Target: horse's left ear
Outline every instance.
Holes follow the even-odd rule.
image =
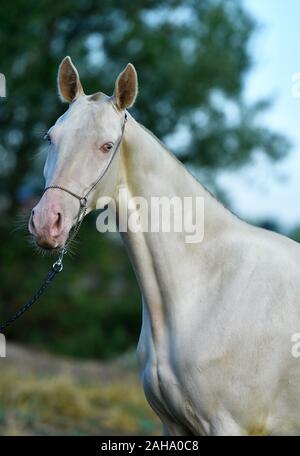
[[[118,109],[123,110],[131,107],[134,103],[137,95],[138,89],[138,84],[137,75],[136,71],[134,67],[130,62],[123,71],[118,77],[115,84],[114,97],[114,101]]]

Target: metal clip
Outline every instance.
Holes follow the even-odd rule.
[[[62,258],[59,258],[53,265],[52,267],[55,272],[57,272],[57,273],[62,271],[63,267]]]
[[[59,256],[55,263],[54,263],[52,267],[55,272],[61,272],[63,268],[63,256],[67,253],[67,249],[64,247],[59,251]]]

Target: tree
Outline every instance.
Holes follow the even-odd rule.
[[[241,165],[249,160],[257,148],[274,159],[280,158],[287,151],[287,144],[283,137],[257,124],[257,115],[268,106],[264,100],[250,106],[245,105],[242,94],[244,77],[251,66],[248,44],[256,24],[237,0],[187,0],[183,2],[176,0],[124,0],[120,1],[108,0],[68,0],[52,1],[14,0],[0,4],[1,27],[0,32],[0,71],[6,75],[9,96],[0,104],[0,126],[1,194],[10,196],[13,211],[23,186],[32,191],[35,185],[38,190],[42,183],[40,170],[36,173],[36,163],[32,158],[40,146],[43,133],[65,109],[56,96],[56,74],[59,62],[67,54],[71,55],[79,70],[87,93],[99,90],[112,94],[115,77],[129,60],[133,62],[139,72],[140,92],[133,114],[161,139],[167,141],[173,138],[174,149],[182,160],[195,164],[212,175],[215,169]]]

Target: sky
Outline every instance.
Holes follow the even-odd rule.
[[[233,172],[221,172],[217,181],[225,190],[232,203],[232,208],[241,217],[255,221],[270,219],[275,220],[284,230],[289,230],[300,224],[300,97],[293,96],[292,87],[292,76],[300,72],[300,0],[243,0],[244,6],[256,20],[259,24],[258,30],[252,40],[250,47],[253,62],[253,69],[249,72],[245,81],[245,96],[247,100],[252,101],[270,96],[273,101],[271,108],[263,115],[262,120],[264,125],[284,134],[292,142],[292,147],[287,157],[275,164],[267,159],[260,156],[252,164]]]

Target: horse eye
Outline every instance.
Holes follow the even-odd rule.
[[[107,143],[105,143],[101,148],[102,151],[105,152],[109,152],[113,147],[113,143],[109,142]]]
[[[49,144],[50,146],[52,143],[51,138],[49,133],[47,133],[45,134],[43,139],[47,141]]]

